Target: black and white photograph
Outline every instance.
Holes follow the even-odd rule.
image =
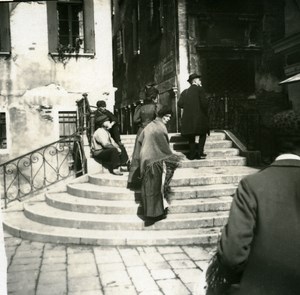
[[[300,0],[0,0],[0,295],[298,295],[300,288]]]

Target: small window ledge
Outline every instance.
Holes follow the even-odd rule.
[[[94,58],[95,54],[96,53],[64,53],[63,56],[64,56],[72,58],[72,57],[76,58],[80,57],[85,58]],[[60,56],[60,54],[56,52],[50,52],[49,54],[54,57],[56,57]]]

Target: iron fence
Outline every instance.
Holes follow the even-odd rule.
[[[72,176],[77,176],[86,173],[85,161],[82,143],[80,135],[76,133],[71,136],[67,137],[60,140],[49,144],[26,154],[4,163],[0,165],[0,176],[4,199],[5,208],[7,204],[15,200],[21,200],[28,195],[36,192],[50,185]]]

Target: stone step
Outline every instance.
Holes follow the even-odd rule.
[[[147,230],[152,229],[159,230],[190,229],[202,227],[214,227],[223,226],[227,221],[228,215],[228,211],[212,212],[206,212],[182,214],[169,214],[166,219],[160,221],[149,227],[145,227],[144,222],[136,215],[95,214],[68,211],[62,210],[48,206],[45,202],[29,202],[24,204],[24,212],[25,216],[33,221],[54,226],[59,226],[67,228],[72,228],[104,230]]]
[[[138,202],[140,198],[140,190],[134,191],[124,188],[115,187],[111,186],[107,187],[100,187],[97,185],[89,183],[75,183],[67,185],[67,192],[72,195],[91,199],[129,201],[134,202],[134,201]],[[236,189],[236,185],[232,184],[218,184],[214,185],[196,186],[171,187],[170,194],[170,199],[173,200],[199,198],[205,198],[216,197],[229,196],[233,195]]]
[[[46,193],[46,203],[50,206],[58,209],[75,212],[102,214],[137,214],[140,202],[128,201],[116,201],[100,200],[90,199],[73,196],[67,193]],[[232,199],[231,197],[222,197],[218,198],[193,199],[181,200],[175,200],[170,202],[169,211],[170,214],[179,213],[188,213],[216,211],[222,211],[229,210]]]
[[[145,246],[168,245],[216,244],[220,230],[219,228],[199,228],[192,229],[156,230],[149,229],[145,231],[135,230],[116,231],[108,230],[95,230],[72,228],[67,229],[63,227],[52,226],[35,222],[25,217],[22,210],[17,211],[13,210],[12,212],[3,212],[4,222],[4,229],[11,234],[17,237],[30,240],[60,244],[100,245],[113,246]]]
[[[213,185],[195,186],[187,186],[171,187],[169,194],[169,198],[172,200],[197,199],[210,198],[216,197],[217,198],[227,196],[231,196],[235,193],[237,186],[237,184],[211,184]]]
[[[223,157],[219,158],[217,157],[213,158],[209,158],[198,160],[190,160],[186,159],[181,162],[181,168],[190,168],[209,167],[213,167],[234,166],[245,166],[247,162],[246,158],[245,157],[237,156],[234,156],[230,157]]]
[[[239,149],[235,148],[217,148],[215,149],[205,149],[205,151],[204,151],[207,155],[206,159],[213,158],[226,158],[239,155]],[[181,153],[188,154],[190,150],[186,149],[182,149],[184,150],[180,150]]]
[[[217,140],[215,141],[207,141],[205,144],[205,148],[208,149],[231,148],[232,146],[232,141],[228,140]],[[170,143],[170,145],[172,149],[177,151],[180,150],[185,150],[189,148],[189,145],[187,141],[182,141],[184,142],[178,142]]]
[[[256,173],[257,169],[249,167],[241,166],[226,166],[224,167],[210,167],[188,168],[184,168],[176,169],[172,180],[171,181],[170,186],[197,186],[201,185],[222,184],[228,184],[237,183],[245,176],[252,173]],[[89,175],[89,181],[90,183],[102,186],[126,187],[127,183],[128,173],[125,172],[123,176],[118,176],[110,174],[101,174]]]

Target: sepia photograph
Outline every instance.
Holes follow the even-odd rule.
[[[0,295],[298,295],[300,291],[300,0],[44,0],[40,1],[0,0]]]

